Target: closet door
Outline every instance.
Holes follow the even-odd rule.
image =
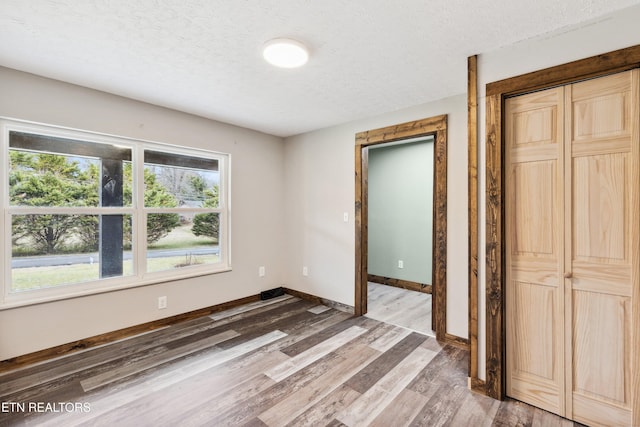
[[[640,147],[639,71],[635,70],[508,99],[505,103],[505,162],[506,334],[507,344],[506,367],[508,396],[589,425],[631,426],[634,395],[634,367],[639,365],[637,314],[640,291],[640,175],[639,171]]]
[[[558,88],[507,99],[505,103],[505,162],[506,291],[507,395],[557,414],[564,415],[564,325],[563,316],[564,304],[563,273],[564,269],[563,158],[564,88]]]
[[[565,264],[565,296],[567,416],[588,425],[631,426],[632,334],[639,331],[632,331],[632,289],[638,289],[638,224],[640,216],[638,209],[638,75],[636,70],[574,84],[566,88],[566,143],[567,172],[565,176],[567,210],[564,220],[572,226],[565,228],[566,249]]]

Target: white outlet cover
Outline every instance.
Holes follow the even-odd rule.
[[[158,297],[158,309],[166,309],[167,307],[167,297],[165,296],[160,296],[162,297]]]

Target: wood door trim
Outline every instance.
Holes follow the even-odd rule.
[[[368,252],[367,248],[368,216],[368,147],[374,145],[423,136],[434,135],[434,200],[433,231],[432,316],[432,324],[438,340],[447,341],[446,326],[446,300],[447,220],[447,115],[438,116],[358,133],[355,139],[355,295],[355,314],[359,316],[367,313],[367,278]]]
[[[486,102],[486,283],[486,391],[489,396],[498,399],[505,399],[505,360],[504,277],[504,228],[503,120],[503,104],[505,98],[533,91],[614,73],[640,67],[640,45],[631,47],[508,79],[488,84]],[[633,398],[633,423],[640,425],[640,393],[636,393]],[[634,373],[633,383],[637,390],[640,383],[640,358],[635,357],[633,369]],[[634,309],[640,306],[640,290],[634,289],[633,304]],[[634,330],[640,327],[640,313],[636,310],[633,314]],[[640,337],[635,336],[632,350],[636,355],[640,348]]]
[[[486,89],[487,97],[496,95],[513,96],[533,91],[593,78],[637,68],[640,63],[640,45],[602,54],[533,72],[487,84]]]
[[[469,252],[468,256],[469,304],[469,316],[468,320],[470,356],[469,361],[469,375],[472,380],[478,380],[469,382],[474,391],[484,392],[485,388],[484,381],[478,391],[474,386],[479,386],[478,349],[478,264],[478,176],[477,172],[478,166],[478,122],[477,117],[478,113],[477,106],[478,93],[477,82],[477,54],[468,58],[467,68],[468,85],[467,89],[468,115],[468,230]]]

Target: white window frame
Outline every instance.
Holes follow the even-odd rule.
[[[0,249],[0,259],[3,275],[0,279],[0,310],[39,303],[125,289],[223,272],[231,270],[231,250],[230,221],[231,217],[230,176],[231,158],[230,154],[111,135],[54,126],[0,117],[0,164],[4,165],[0,173],[1,198],[0,202],[3,218],[0,222],[0,236],[4,236]],[[67,284],[26,291],[12,292],[12,255],[11,238],[12,232],[11,215],[37,213],[78,214],[102,214],[133,215],[132,247],[134,269],[131,275],[108,278],[83,283]],[[133,169],[133,198],[131,207],[98,207],[82,208],[10,206],[8,186],[9,169],[9,135],[12,131],[84,141],[92,143],[113,145],[131,149]],[[144,150],[150,150],[169,154],[179,154],[217,160],[219,175],[218,208],[148,208],[144,206]],[[146,221],[147,213],[183,213],[187,211],[195,214],[213,212],[220,214],[218,243],[219,251],[219,262],[147,273],[147,254]]]

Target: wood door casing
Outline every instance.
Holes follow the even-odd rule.
[[[590,425],[631,425],[633,404],[632,329],[632,295],[638,284],[638,205],[638,161],[640,154],[638,143],[638,70],[608,76],[505,100],[505,219],[507,394],[547,410]]]
[[[432,326],[438,340],[454,345],[468,346],[468,339],[449,334],[446,330],[447,320],[447,280],[446,276],[447,262],[447,114],[424,119],[356,133],[355,150],[355,302],[355,314],[359,316],[367,313],[367,274],[368,252],[367,248],[368,210],[368,147],[417,137],[433,135],[434,139],[433,240],[432,305]]]

